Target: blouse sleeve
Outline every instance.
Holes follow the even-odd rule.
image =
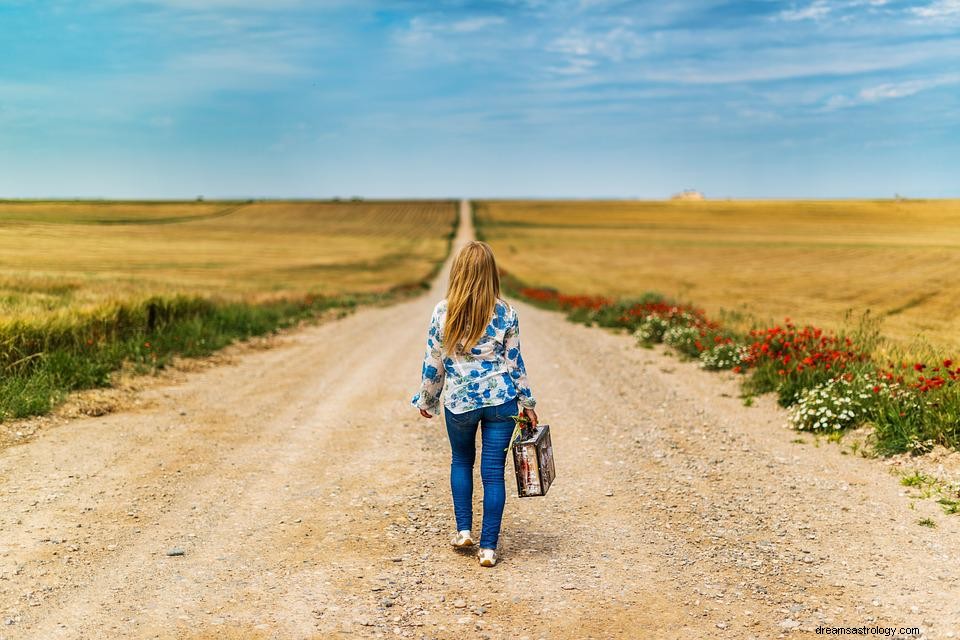
[[[520,340],[518,316],[514,310],[510,324],[505,331],[504,344],[510,374],[518,391],[518,404],[524,408],[534,408],[536,403],[528,384],[527,375],[523,359],[520,350]]]
[[[421,384],[420,391],[412,398],[412,404],[435,415],[439,413],[440,407],[440,399],[444,383],[445,371],[442,362],[442,341],[439,308],[439,304],[432,315],[428,333],[421,373]]]

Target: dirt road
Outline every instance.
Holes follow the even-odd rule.
[[[427,321],[444,283],[438,282],[429,295],[391,307],[365,309],[345,318],[291,333],[269,350],[248,352],[233,363],[190,373],[183,383],[145,390],[141,409],[79,420],[40,432],[31,442],[0,451],[0,638],[304,638],[390,637],[439,638],[768,638],[812,635],[816,625],[922,627],[926,638],[949,638],[960,632],[960,518],[943,515],[932,501],[909,501],[884,463],[841,454],[841,447],[795,443],[782,413],[768,398],[744,408],[734,380],[635,346],[628,337],[567,323],[560,315],[520,305],[522,344],[542,420],[552,425],[559,477],[547,498],[518,500],[509,482],[500,565],[488,570],[447,544],[454,526],[448,481],[449,451],[441,421],[420,419],[407,402],[416,388]],[[473,233],[465,217],[458,243]],[[937,528],[917,526],[923,516],[933,519]]]

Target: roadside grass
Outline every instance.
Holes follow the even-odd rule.
[[[938,501],[945,513],[949,515],[960,513],[960,499],[949,497],[940,497]]]
[[[923,499],[935,499],[945,514],[950,515],[960,513],[960,486],[956,483],[950,483],[915,470],[901,475],[900,480],[901,485],[913,489],[915,492],[912,497]]]
[[[358,305],[387,299],[385,295],[366,294],[358,296],[318,297],[250,304],[187,296],[157,297],[137,302],[124,302],[103,306],[87,316],[66,322],[10,323],[0,328],[0,419],[14,419],[47,413],[65,398],[70,391],[110,386],[112,373],[125,362],[133,363],[135,372],[145,373],[164,368],[174,355],[189,357],[205,356],[237,340],[269,333],[315,317],[323,311],[335,308],[351,310]]]
[[[903,486],[912,487],[919,487],[931,485],[935,482],[935,479],[918,471],[914,471],[903,476],[902,476],[900,481]]]
[[[335,308],[347,313],[359,305],[389,302],[422,291],[439,269],[456,233],[456,203],[258,203],[242,214],[233,203],[179,203],[176,208],[128,203],[57,203],[40,222],[29,222],[25,210],[0,201],[0,219],[15,220],[0,230],[0,247],[17,247],[0,261],[0,421],[47,413],[72,391],[111,385],[111,374],[127,362],[142,374],[165,367],[175,355],[191,357],[205,356],[235,341],[269,333],[316,317]],[[49,257],[72,249],[70,260],[57,263]],[[148,268],[164,252],[166,267]],[[111,221],[105,226],[91,226],[98,215]],[[145,218],[129,221],[140,210]],[[239,255],[224,259],[231,248]],[[49,203],[28,203],[34,207],[46,207]],[[169,220],[175,213],[183,222]]]
[[[835,334],[812,326],[797,326],[788,321],[769,327],[756,327],[744,333],[729,329],[705,315],[701,310],[653,294],[617,301],[594,297],[562,295],[553,290],[527,288],[507,272],[501,278],[505,291],[539,306],[563,310],[572,321],[625,330],[635,336],[639,345],[665,344],[680,358],[697,361],[703,369],[739,373],[744,406],[751,406],[754,395],[776,393],[778,403],[786,408],[793,428],[826,436],[828,441],[838,442],[848,430],[865,425],[872,427],[870,451],[882,455],[906,452],[924,454],[937,445],[953,448],[960,446],[960,365],[947,358],[924,362],[892,359],[896,349],[886,348],[869,316],[859,318],[853,327]]]

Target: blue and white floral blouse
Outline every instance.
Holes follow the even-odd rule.
[[[431,318],[422,370],[421,390],[412,398],[412,404],[434,414],[439,413],[441,393],[446,382],[445,406],[452,413],[459,414],[482,407],[502,404],[516,398],[520,407],[533,408],[536,402],[528,385],[526,371],[520,350],[518,316],[515,310],[505,302],[498,299],[491,319],[478,343],[468,353],[443,355],[443,332],[448,302],[444,299],[436,305]]]

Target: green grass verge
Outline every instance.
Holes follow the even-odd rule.
[[[166,367],[174,356],[196,357],[208,355],[238,340],[268,334],[302,321],[316,319],[321,312],[333,309],[352,310],[358,305],[386,302],[421,291],[425,284],[399,287],[387,293],[329,297],[314,296],[256,304],[218,300],[192,296],[153,297],[137,302],[112,303],[80,317],[42,322],[12,322],[0,329],[0,421],[48,413],[72,391],[110,386],[112,373],[128,362],[137,372],[146,373]]]

